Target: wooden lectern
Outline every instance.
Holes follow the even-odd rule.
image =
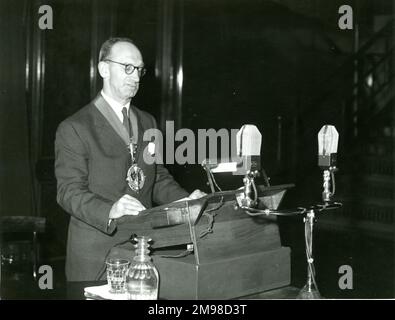
[[[229,299],[290,285],[290,249],[281,245],[279,230],[275,215],[251,217],[242,209],[237,206],[235,195],[244,191],[240,189],[234,191],[216,192],[197,200],[181,201],[145,210],[135,217],[127,217],[127,221],[119,224],[119,232],[150,236],[153,241],[153,261],[159,270],[160,280],[159,297],[166,299]],[[260,207],[276,210],[286,192],[292,185],[282,185],[270,187],[259,187]],[[111,254],[131,258],[133,248],[129,245],[113,249]]]

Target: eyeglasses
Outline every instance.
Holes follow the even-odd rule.
[[[124,66],[125,70],[125,73],[129,75],[133,73],[136,69],[140,78],[146,74],[146,68],[142,67],[137,67],[131,64],[126,64],[115,61],[108,59],[104,60],[103,61],[115,63],[120,65]]]

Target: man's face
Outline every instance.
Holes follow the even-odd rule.
[[[135,96],[139,88],[140,77],[136,68],[132,74],[126,74],[124,65],[108,61],[104,63],[108,64],[108,76],[104,78],[104,85],[105,93],[110,95],[114,99],[123,104],[131,100],[131,98]],[[112,47],[110,55],[107,59],[124,64],[131,64],[137,67],[143,67],[144,65],[140,51],[133,44],[126,42],[118,42]]]

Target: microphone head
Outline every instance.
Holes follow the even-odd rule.
[[[321,129],[318,134],[318,163],[320,167],[336,167],[336,157],[338,146],[339,135],[335,127],[331,125],[324,125]]]
[[[318,154],[321,155],[329,155],[333,153],[337,153],[338,145],[339,135],[335,127],[331,125],[324,125],[321,129],[318,134]]]
[[[241,127],[236,136],[237,150],[237,156],[260,156],[261,150],[262,136],[258,129],[255,125],[247,124]]]

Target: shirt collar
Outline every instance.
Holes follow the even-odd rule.
[[[130,101],[123,105],[111,97],[105,94],[103,90],[101,90],[101,94],[106,101],[114,111],[117,115],[120,120],[123,121],[123,117],[122,112],[123,107],[127,107],[126,108],[129,113]]]

